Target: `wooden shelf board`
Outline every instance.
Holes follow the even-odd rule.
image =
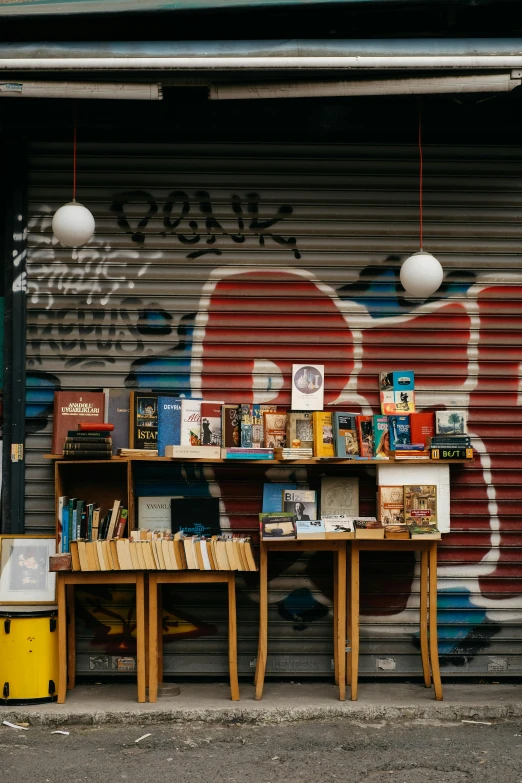
[[[142,462],[163,462],[217,464],[224,464],[231,465],[235,464],[288,465],[350,465],[355,466],[411,464],[461,464],[474,463],[474,459],[428,460],[424,459],[398,460],[385,460],[379,459],[357,460],[330,458],[319,458],[288,460],[276,460],[220,459],[200,459],[160,457],[141,457],[137,456],[127,457],[114,456],[110,459],[100,460],[92,459],[64,459],[62,455],[46,454],[43,458],[62,462],[66,464],[91,463],[102,464],[119,464],[131,461]]]

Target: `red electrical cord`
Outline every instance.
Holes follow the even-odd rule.
[[[77,150],[76,149],[77,145],[76,132],[76,119],[74,122],[73,151],[73,201],[76,201],[76,159],[77,155],[76,154]]]
[[[422,120],[421,109],[419,105],[418,128],[419,165],[419,220],[420,224],[419,228],[420,240],[420,250],[422,250],[423,244],[423,164],[422,141]]]

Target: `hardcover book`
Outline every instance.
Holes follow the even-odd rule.
[[[410,526],[410,538],[414,540],[437,540],[441,539],[441,534],[436,525],[430,525],[414,524]]]
[[[160,496],[156,497],[150,496],[142,496],[137,498],[138,514],[138,529],[161,530],[171,531],[171,496]]]
[[[283,490],[293,490],[297,489],[297,484],[287,483],[265,483],[263,486],[263,490],[262,511],[265,513],[281,513],[283,510]]]
[[[279,539],[296,539],[296,527],[295,518],[293,513],[287,513],[269,514],[262,513],[259,515],[260,523],[261,539],[281,540]]]
[[[379,382],[381,406],[381,412],[385,414],[406,413],[415,411],[414,376],[414,372],[410,370],[405,371],[383,372],[379,373]]]
[[[414,443],[422,443],[426,449],[429,447],[431,439],[435,432],[435,427],[434,414],[431,412],[415,412],[410,414],[411,442]]]
[[[380,459],[389,459],[390,451],[390,440],[389,433],[388,416],[384,415],[374,415],[372,424],[373,434],[373,449],[374,453],[373,456]]]
[[[62,453],[65,441],[69,430],[78,430],[80,422],[87,421],[102,425],[104,418],[104,406],[105,400],[103,392],[89,392],[57,391],[54,395],[53,429],[52,450],[54,454]]]
[[[332,413],[324,411],[315,411],[313,417],[314,456],[318,457],[327,458],[335,456],[332,422]]]
[[[360,456],[364,458],[370,459],[374,457],[373,448],[374,437],[373,434],[373,417],[368,415],[358,415],[356,419]]]
[[[171,528],[173,533],[183,532],[186,536],[199,535],[211,536],[220,534],[220,522],[219,501],[218,497],[177,496],[171,498]]]
[[[411,525],[437,525],[437,485],[404,485],[404,515],[406,524]]]
[[[270,448],[286,447],[286,414],[282,413],[270,413],[264,412],[264,427],[265,447]]]
[[[467,412],[464,410],[445,410],[435,412],[435,427],[437,435],[463,435],[467,434]]]
[[[382,485],[378,487],[378,517],[383,525],[405,525],[404,514],[404,490],[403,486],[388,486]]]
[[[296,520],[301,520],[308,521],[317,519],[317,494],[315,490],[294,489],[296,490],[282,489],[283,512],[294,514]]]
[[[130,395],[130,444],[128,448],[148,450],[157,450],[158,423],[158,394],[151,392],[146,392],[131,390]]]
[[[265,404],[252,404],[252,444],[254,448],[260,448],[264,447],[264,419],[263,414],[266,412],[277,412],[277,406]]]
[[[349,517],[359,516],[359,479],[356,477],[347,477],[343,476],[333,477],[323,477],[321,479],[321,493],[320,502],[321,518],[334,515],[345,515]]]
[[[335,453],[337,457],[344,458],[359,455],[359,447],[357,434],[356,419],[357,414],[346,412],[334,411],[332,417],[333,432],[335,443]]]
[[[326,530],[323,520],[302,520],[296,519],[296,535],[297,539],[307,540],[326,539]]]
[[[473,448],[432,448],[430,452],[432,459],[440,460],[463,459],[473,459]]]
[[[201,435],[201,409],[202,399],[192,399],[182,398],[181,403],[181,425],[180,446],[197,446],[201,445],[200,439]]]
[[[237,447],[241,446],[241,411],[240,406],[233,404],[226,404],[222,406],[222,446],[227,448],[230,447]]]
[[[292,389],[291,404],[292,410],[303,411],[301,410],[315,411],[322,410],[324,399],[324,365],[314,365],[308,364],[302,365],[296,364],[292,366]]]
[[[313,416],[312,412],[302,411],[288,412],[287,417],[287,424],[286,443],[289,448],[313,448]]]
[[[364,539],[380,539],[384,538],[384,525],[374,517],[360,517],[355,519],[354,518],[355,538]]]
[[[112,453],[116,455],[118,448],[129,448],[130,408],[130,389],[124,389],[104,388],[103,392],[105,397],[104,418],[104,422],[114,424],[114,429],[111,434],[112,436]]]
[[[393,414],[388,416],[389,424],[390,448],[393,452],[396,449],[397,445],[406,445],[411,443],[411,439],[410,416]]]
[[[212,446],[221,447],[222,434],[221,403],[217,402],[202,401],[201,406],[201,446]]]
[[[181,431],[181,401],[179,397],[158,395],[158,435],[157,442],[158,456],[165,457],[165,448],[169,445],[180,445]]]
[[[252,448],[252,405],[244,403],[240,405],[241,413],[241,447],[246,448]]]
[[[339,515],[335,515],[323,516],[323,521],[325,525],[326,539],[353,539],[355,535],[354,523],[353,518],[346,515],[341,514]]]

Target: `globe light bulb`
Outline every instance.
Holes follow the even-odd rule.
[[[401,266],[400,275],[401,283],[407,293],[415,297],[425,299],[439,289],[443,279],[443,270],[439,261],[432,255],[426,252],[421,249],[406,259]]]
[[[95,228],[95,222],[92,214],[84,205],[74,201],[64,205],[58,209],[53,218],[52,223],[52,229],[55,236],[62,245],[75,248],[84,245],[93,236]]]

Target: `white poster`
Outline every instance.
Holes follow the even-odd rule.
[[[292,395],[291,404],[292,410],[306,411],[307,410],[322,410],[324,402],[324,365],[317,365],[305,364],[303,365],[292,365]]]

